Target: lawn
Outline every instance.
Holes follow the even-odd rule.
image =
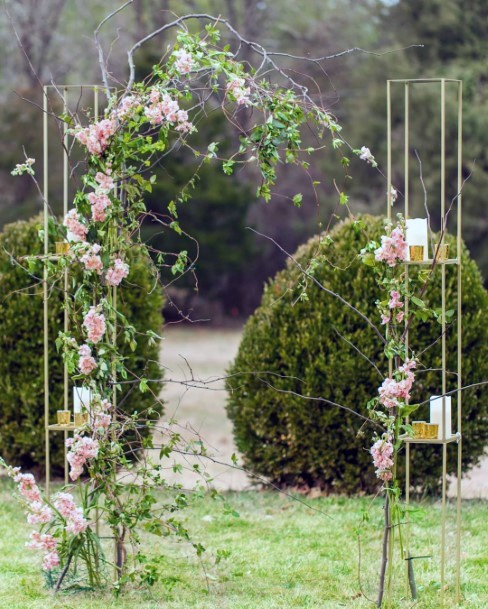
[[[195,539],[201,541],[207,549],[200,561],[186,543],[154,538],[147,540],[153,550],[164,557],[165,582],[148,589],[126,591],[118,600],[109,593],[61,593],[55,596],[44,587],[38,554],[24,548],[29,532],[24,516],[11,492],[13,487],[8,480],[2,479],[0,486],[0,607],[12,609],[103,609],[107,608],[136,609],[213,609],[362,608],[374,606],[361,595],[358,577],[358,545],[356,532],[365,510],[369,508],[370,520],[364,527],[361,546],[361,580],[364,594],[375,598],[382,520],[381,501],[368,498],[303,498],[313,509],[275,492],[244,492],[227,494],[228,500],[239,516],[224,513],[220,503],[207,497],[194,502],[183,516]],[[468,501],[463,507],[462,582],[465,609],[485,609],[488,605],[488,532],[487,527],[488,501]],[[438,547],[439,503],[423,502],[412,515],[412,554],[432,554]],[[419,603],[403,599],[392,607],[415,607],[419,609],[439,608],[438,558],[415,560],[416,579],[419,590]],[[401,567],[395,578],[397,599],[406,591]],[[217,563],[217,550],[227,551],[230,555]],[[451,547],[454,541],[453,531],[449,527],[448,538]],[[452,583],[453,564],[448,564],[448,576]],[[449,505],[449,517],[454,518],[454,507]],[[452,587],[447,592],[447,598],[451,599]]]

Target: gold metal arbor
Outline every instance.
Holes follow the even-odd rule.
[[[408,288],[410,265],[438,266],[435,272],[441,272],[441,303],[442,317],[440,347],[441,351],[440,392],[442,403],[442,429],[446,430],[447,417],[446,394],[453,393],[456,431],[448,437],[444,433],[442,439],[424,439],[404,438],[406,467],[405,500],[409,508],[412,473],[410,465],[411,450],[422,450],[422,445],[439,445],[441,449],[442,473],[441,517],[440,528],[440,604],[444,606],[446,593],[447,527],[447,450],[457,450],[457,474],[455,540],[455,599],[458,604],[460,599],[461,519],[462,430],[462,326],[461,285],[462,267],[461,263],[462,191],[462,80],[437,78],[433,79],[387,80],[387,218],[391,219],[394,206],[392,190],[392,155],[393,151],[392,104],[393,91],[403,90],[403,142],[404,206],[403,213],[406,220],[410,219],[411,203],[410,193],[411,175],[410,163],[412,123],[411,119],[412,99],[418,89],[427,87],[436,94],[437,110],[435,114],[440,123],[440,133],[438,166],[440,179],[439,214],[441,233],[440,243],[434,248],[432,259],[407,262],[405,268],[405,281]],[[446,312],[447,306],[446,265],[457,266],[457,288],[455,308],[457,319],[457,369],[455,373],[456,385],[448,381],[447,357],[446,350]],[[456,106],[456,141],[449,143],[449,150],[456,150],[456,176],[457,187],[454,196],[448,198],[446,190],[446,153],[447,119],[446,100],[450,94],[450,107]],[[457,234],[455,256],[434,261],[443,243],[449,220],[454,214]],[[407,510],[405,545],[405,558],[407,567],[411,558],[410,553],[413,537],[412,527],[408,520]],[[410,337],[406,332],[407,351],[410,338],[414,341],[415,337]],[[405,304],[407,317],[409,300]]]

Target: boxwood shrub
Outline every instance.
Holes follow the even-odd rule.
[[[10,463],[43,472],[45,459],[44,438],[43,310],[42,289],[42,262],[34,270],[35,278],[28,274],[19,259],[23,256],[42,254],[43,246],[38,234],[43,218],[37,217],[29,221],[22,221],[7,225],[0,236],[0,453]],[[151,330],[160,334],[162,323],[163,294],[156,286],[150,262],[135,249],[131,255],[129,276],[119,291],[120,309],[139,332]],[[63,323],[62,293],[55,289],[50,292],[49,314],[50,356],[50,373],[49,378],[51,422],[55,421],[55,412],[63,404],[63,368],[60,355],[56,351],[54,341]],[[139,335],[137,349],[133,352],[127,344],[122,345],[122,352],[126,356],[128,368],[140,376],[162,381],[163,374],[158,362],[158,344],[149,344],[147,337]],[[162,406],[155,401],[151,392],[141,393],[127,385],[120,397],[121,408],[127,413],[140,412],[153,406],[155,411],[148,416],[155,418],[162,413]],[[63,460],[63,433],[51,433],[53,472],[60,473]],[[157,394],[161,385],[156,383],[150,387]]]
[[[367,415],[366,402],[375,395],[382,380],[371,364],[357,352],[353,345],[376,364],[386,377],[388,368],[380,343],[371,328],[354,312],[310,282],[305,287],[299,269],[290,261],[265,288],[260,306],[246,323],[237,357],[230,368],[228,413],[233,423],[236,442],[248,468],[278,484],[321,488],[327,491],[354,493],[360,491],[373,492],[378,486],[368,449],[371,444],[372,429],[355,415],[327,404],[298,397],[293,393],[311,397],[320,396]],[[342,221],[332,232],[331,239],[315,237],[297,250],[295,257],[305,268],[313,255],[320,258],[314,275],[322,284],[343,297],[374,321],[379,320],[374,303],[380,296],[371,269],[358,262],[357,253],[372,238],[379,240],[384,224],[381,218],[366,216],[361,218],[363,229],[350,220]],[[469,384],[488,379],[488,298],[477,266],[463,245],[462,305],[463,309],[463,384]],[[488,391],[478,388],[463,392],[463,471],[478,462],[488,441]],[[442,470],[440,446],[412,447],[412,482],[417,489],[436,491]],[[418,353],[439,338],[441,325],[430,323],[414,323],[410,332],[410,344]],[[440,392],[440,372],[418,372],[413,401],[420,402]],[[456,389],[456,317],[447,331],[448,389]],[[438,266],[425,298],[436,307],[441,304],[441,273]],[[439,368],[441,363],[440,341],[420,358],[424,368]],[[457,291],[456,266],[447,266],[447,303],[452,303]],[[456,450],[453,444],[448,446],[448,471],[453,474],[456,469]],[[428,405],[419,409],[414,418],[428,421]],[[454,249],[456,241],[448,235],[447,240]]]

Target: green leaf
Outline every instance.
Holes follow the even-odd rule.
[[[293,196],[293,202],[296,207],[301,207],[301,205],[303,197],[302,193],[298,193]]]

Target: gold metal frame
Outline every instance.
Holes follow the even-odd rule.
[[[450,438],[442,439],[422,439],[404,438],[406,454],[406,473],[405,496],[407,508],[410,502],[410,455],[411,445],[438,444],[442,446],[442,488],[441,511],[440,566],[440,603],[443,608],[445,600],[446,566],[447,476],[447,453],[448,445],[452,444],[457,446],[456,538],[455,602],[460,603],[461,555],[461,523],[462,427],[462,339],[462,315],[461,290],[462,266],[461,262],[462,246],[461,240],[462,200],[462,81],[452,79],[436,78],[428,79],[387,80],[387,217],[391,221],[392,211],[392,108],[391,89],[392,85],[403,85],[404,91],[404,171],[405,175],[404,196],[404,218],[409,219],[409,180],[410,96],[414,87],[420,85],[440,87],[440,122],[441,126],[440,145],[440,180],[441,184],[440,205],[441,227],[444,232],[447,228],[446,223],[446,84],[456,88],[457,102],[457,236],[456,258],[436,261],[441,270],[441,279],[442,337],[441,341],[442,361],[442,395],[447,394],[446,329],[445,315],[446,311],[446,265],[451,264],[457,265],[457,408],[457,433]],[[432,260],[417,262],[407,262],[405,268],[405,280],[408,288],[409,274],[409,265],[432,265]],[[409,524],[407,515],[405,542],[405,555],[409,557]],[[445,420],[445,409],[443,409],[443,429],[446,429]],[[408,300],[405,304],[405,316],[408,317]],[[408,331],[406,341],[408,350]]]

